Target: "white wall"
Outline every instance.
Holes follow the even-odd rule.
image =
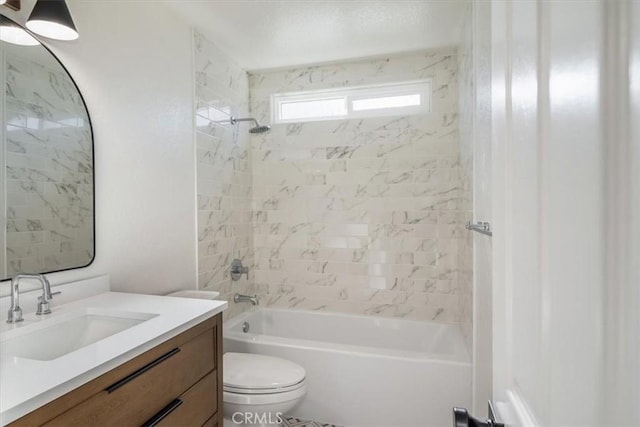
[[[96,221],[96,258],[93,265],[84,269],[51,275],[54,283],[110,273],[114,290],[149,293],[164,293],[175,289],[196,287],[196,251],[195,150],[193,135],[191,32],[189,26],[179,20],[161,4],[154,2],[72,1],[68,2],[80,35],[79,40],[71,42],[52,42],[48,44],[68,69],[84,96],[93,122],[95,141]],[[32,7],[33,1],[23,1],[23,9],[16,19],[22,22]]]

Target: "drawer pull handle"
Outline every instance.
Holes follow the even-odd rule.
[[[145,423],[144,423],[142,427],[153,427],[158,424],[171,413],[181,405],[182,405],[183,401],[179,399],[176,399],[166,406],[149,420]]]
[[[112,393],[129,382],[153,368],[181,351],[179,348],[175,348],[162,356],[146,365],[129,375],[115,383],[105,389],[108,393]]]

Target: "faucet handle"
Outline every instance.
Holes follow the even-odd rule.
[[[41,315],[50,314],[51,312],[50,306],[48,300],[43,300],[42,297],[38,297],[39,303],[38,301],[36,315]]]
[[[52,292],[47,295],[48,294],[44,294],[40,296],[37,297],[38,301],[47,301],[53,298],[53,296],[58,295],[62,293],[61,291],[56,291],[58,292]]]
[[[58,295],[62,293],[61,291],[56,291],[58,292],[53,292],[45,293],[37,298],[40,301],[46,300],[44,301],[50,300],[56,295]]]
[[[242,260],[238,259],[234,259],[231,264],[230,272],[231,278],[234,282],[235,281],[239,280],[243,274],[246,274],[247,281],[249,278],[249,267],[242,264]]]
[[[48,295],[45,293],[37,298],[38,301],[36,315],[41,315],[50,314],[51,312],[49,301],[54,296],[63,293],[60,291],[56,291],[58,292],[53,292]]]

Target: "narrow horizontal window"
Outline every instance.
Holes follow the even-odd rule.
[[[342,96],[337,98],[311,100],[285,101],[280,104],[280,117],[284,120],[298,120],[319,117],[337,117],[344,116],[347,111],[346,99]]]
[[[421,96],[418,94],[410,94],[412,95],[391,96],[354,100],[352,104],[354,111],[360,111],[389,108],[396,108],[414,106],[419,106],[421,103]]]
[[[410,115],[428,113],[430,110],[431,82],[428,80],[369,86],[354,87],[316,91],[276,94],[272,95],[272,123],[284,123],[383,116],[396,115]]]

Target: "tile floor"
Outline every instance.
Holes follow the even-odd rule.
[[[291,417],[285,417],[283,423],[283,427],[340,427],[333,424],[324,423],[315,421],[303,420]]]

